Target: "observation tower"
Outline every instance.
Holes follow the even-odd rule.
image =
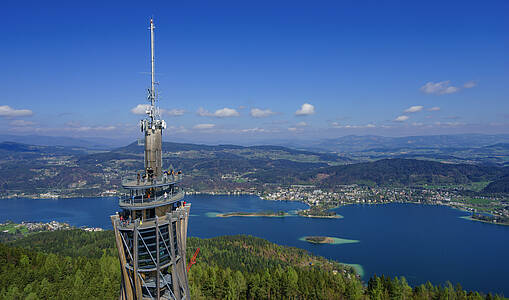
[[[162,161],[162,132],[166,127],[166,122],[160,118],[159,109],[156,105],[157,96],[155,88],[154,57],[154,26],[152,18],[150,24],[151,58],[151,86],[148,97],[149,104],[146,111],[147,117],[140,122],[141,130],[144,134],[144,170],[132,177],[122,179],[122,186],[128,192],[119,198],[121,212],[111,216],[114,230],[121,268],[121,287],[120,300],[163,299],[190,299],[188,280],[186,269],[186,248],[187,228],[190,206],[183,201],[184,193],[177,185],[183,174],[174,170],[163,170]]]

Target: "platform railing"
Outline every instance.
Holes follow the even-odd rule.
[[[153,196],[147,197],[145,195],[135,196],[131,196],[127,194],[120,196],[119,201],[119,206],[140,206],[151,205],[161,203],[174,202],[179,200],[184,197],[184,192],[181,188],[177,188],[172,192],[166,192],[166,196],[164,193],[160,195]]]
[[[170,174],[165,174],[159,178],[150,179],[146,177],[140,176],[141,177],[131,175],[123,178],[121,182],[123,186],[145,186],[160,185],[176,183],[182,180],[182,174],[176,174],[168,175]]]

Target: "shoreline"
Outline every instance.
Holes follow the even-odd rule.
[[[469,216],[462,216],[458,217],[467,220],[480,222],[494,225],[509,226],[509,224],[507,223],[499,223],[483,220],[478,219],[474,218],[473,219],[471,215]]]
[[[330,216],[326,216],[312,215],[304,215],[296,214],[296,216],[301,217],[310,218],[314,218],[331,219],[341,219],[345,217],[343,216],[338,214]]]

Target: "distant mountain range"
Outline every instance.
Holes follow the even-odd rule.
[[[184,185],[193,190],[223,191],[254,188],[258,190],[274,185],[309,184],[326,187],[344,184],[361,184],[385,186],[466,185],[477,182],[490,183],[484,191],[489,193],[506,192],[509,175],[509,144],[501,143],[485,146],[466,148],[457,148],[444,155],[442,150],[424,151],[420,149],[389,151],[375,149],[350,153],[316,152],[277,146],[200,145],[164,142],[163,147],[163,167],[184,171]],[[0,191],[10,194],[19,192],[38,193],[53,191],[62,194],[96,195],[108,189],[119,189],[121,177],[143,169],[143,146],[134,143],[111,150],[94,150],[76,147],[30,145],[4,141],[0,146]]]
[[[470,148],[488,146],[501,143],[509,143],[509,134],[492,135],[480,134],[457,134],[455,135],[440,135],[418,136],[394,137],[388,137],[372,135],[363,135],[365,136],[351,135],[318,141],[309,141],[305,143],[301,143],[297,141],[282,143],[280,144],[290,147],[318,151],[351,152],[366,151],[376,149],[382,149],[386,150],[393,149],[408,149],[431,148],[437,149]]]
[[[266,142],[267,145],[275,145],[289,148],[306,150],[316,152],[339,152],[344,153],[351,152],[374,151],[381,151],[407,149],[469,149],[490,146],[497,144],[509,144],[509,134],[490,135],[482,134],[457,134],[455,135],[436,135],[422,136],[388,137],[372,135],[366,135],[362,136],[354,135],[350,135],[336,138],[317,140],[271,140]],[[14,142],[24,144],[47,146],[54,146],[77,147],[100,150],[109,150],[120,147],[129,143],[127,139],[104,138],[92,137],[83,138],[46,136],[34,135],[5,135],[0,135],[0,142]],[[184,147],[203,147],[207,146],[218,147],[222,147],[209,144],[205,145],[190,143],[172,143]],[[234,147],[228,144],[223,146]]]
[[[99,150],[107,150],[122,146],[128,143],[124,140],[120,140],[107,138],[93,138],[95,137],[86,138],[60,137],[33,135],[0,135],[0,142],[12,142],[24,144],[43,146],[55,146],[72,147]]]

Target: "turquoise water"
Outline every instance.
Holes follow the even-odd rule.
[[[255,196],[234,196],[190,195],[184,199],[192,204],[188,235],[205,238],[229,234],[248,234],[264,238],[275,243],[303,248],[313,253],[354,265],[363,272],[366,280],[372,275],[405,276],[411,285],[420,284],[428,280],[435,284],[444,283],[448,280],[454,284],[459,283],[466,289],[509,294],[509,226],[500,226],[464,219],[467,213],[441,206],[428,206],[412,204],[352,205],[339,208],[335,211],[345,217],[341,219],[320,219],[291,216],[282,218],[262,217],[234,217],[224,218],[216,217],[217,213],[241,211],[282,210],[287,212],[305,208],[304,204],[295,202],[265,201]],[[71,199],[0,199],[0,223],[8,219],[16,222],[27,221],[45,221],[58,220],[77,226],[94,226],[112,229],[108,216],[119,209],[115,198],[75,198]],[[308,235],[320,235],[360,241],[356,243],[336,244],[311,244],[298,239]]]

